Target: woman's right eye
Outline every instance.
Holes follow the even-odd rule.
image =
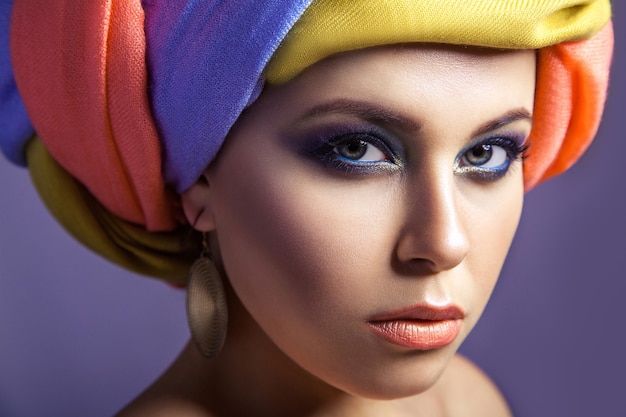
[[[313,154],[327,166],[332,169],[350,174],[368,174],[383,170],[387,170],[398,166],[397,158],[385,141],[377,135],[369,133],[349,133],[345,134],[334,135],[327,139],[324,139],[322,144],[313,151]]]
[[[351,162],[368,163],[372,163],[385,161],[389,161],[390,159],[383,151],[373,144],[361,139],[354,138],[350,138],[344,140],[335,146],[332,150],[339,157]]]

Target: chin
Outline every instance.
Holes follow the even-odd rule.
[[[362,383],[357,386],[353,386],[342,390],[350,395],[373,400],[395,400],[415,396],[424,393],[435,385],[439,378],[439,376],[432,378],[425,378],[421,376],[417,376],[411,381],[394,381],[386,380],[376,381],[366,385]]]
[[[413,358],[412,363],[401,363],[394,366],[379,366],[369,372],[361,373],[354,375],[354,379],[338,383],[326,380],[330,384],[347,393],[358,397],[376,400],[393,400],[415,396],[425,392],[435,385],[448,365],[449,359],[442,363],[441,359],[426,359],[422,357],[418,359]]]

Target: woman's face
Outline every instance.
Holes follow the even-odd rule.
[[[518,223],[523,199],[521,152],[531,128],[535,75],[535,54],[531,51],[504,52],[450,47],[405,46],[370,49],[340,54],[314,65],[285,85],[267,87],[257,102],[239,118],[216,162],[206,172],[205,210],[198,226],[216,231],[224,267],[237,296],[268,337],[290,358],[313,375],[349,393],[372,398],[396,398],[416,394],[432,386],[480,316],[494,287]]]

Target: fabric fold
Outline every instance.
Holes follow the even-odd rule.
[[[40,197],[51,213],[67,232],[88,248],[110,261],[136,273],[165,280],[175,285],[184,285],[191,265],[201,252],[201,235],[187,226],[180,226],[175,230],[168,232],[151,232],[140,226],[130,223],[118,218],[101,205],[81,184],[52,158],[43,144],[38,138],[34,137],[29,142],[27,148],[27,157],[31,177]]]

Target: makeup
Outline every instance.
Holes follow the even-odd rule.
[[[513,164],[521,161],[525,158],[528,146],[525,142],[525,136],[519,135],[508,136],[503,135],[501,136],[483,139],[477,143],[473,144],[461,151],[457,158],[455,172],[459,175],[470,177],[483,182],[492,182],[498,180],[506,175]]]
[[[367,323],[374,333],[390,343],[403,347],[416,350],[430,350],[445,347],[454,341],[460,332],[464,315],[460,309],[454,306],[442,308],[431,306],[419,305],[376,316]]]

